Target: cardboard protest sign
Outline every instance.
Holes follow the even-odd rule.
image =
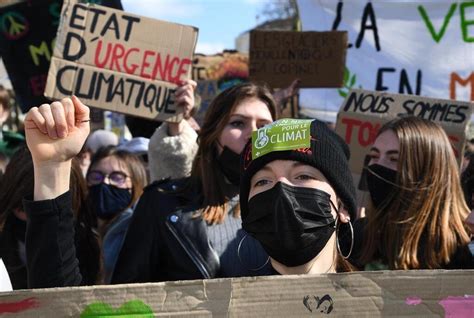
[[[351,90],[347,96],[339,111],[336,127],[336,131],[346,142],[349,146],[351,151],[350,166],[352,173],[356,178],[361,175],[365,159],[371,146],[375,140],[378,131],[383,124],[399,116],[412,115],[433,121],[441,125],[446,132],[452,144],[456,157],[460,163],[466,136],[466,131],[472,114],[473,103],[450,100],[434,99],[411,95],[393,94],[362,90]]]
[[[297,0],[299,16],[301,20],[303,31],[343,30],[348,32],[348,50],[343,87],[338,89],[305,89],[301,91],[301,103],[307,107],[315,108],[321,111],[337,112],[349,90],[353,88],[382,91],[394,93],[427,96],[434,98],[474,101],[474,58],[473,53],[474,31],[474,1],[426,1],[422,0],[402,1],[367,1]]]
[[[202,123],[205,113],[214,97],[227,88],[248,81],[248,56],[237,52],[225,52],[219,54],[211,55],[195,54],[193,61],[192,77],[197,83],[196,93],[199,97],[200,103],[200,107],[198,113],[194,116],[199,123]]]
[[[62,1],[52,0],[37,0],[33,1],[15,1],[16,4],[0,8],[0,52],[17,98],[23,112],[27,112],[32,107],[49,101],[43,95],[50,63],[53,53],[55,38],[59,23]],[[94,0],[94,2],[118,9],[122,8],[120,0]]]
[[[195,317],[308,317],[316,316],[363,317],[398,316],[423,317],[429,316],[448,317],[471,317],[474,313],[474,270],[430,270],[418,270],[416,271],[396,271],[362,272],[333,274],[277,276],[186,281],[158,283],[60,288],[29,290],[2,293],[0,299],[0,314],[13,314],[17,317],[101,317],[107,316],[136,317],[160,317],[164,316]]]
[[[193,62],[193,68],[192,75],[197,84],[196,92],[200,100],[200,107],[198,113],[194,116],[199,123],[202,123],[205,113],[213,99],[222,91],[232,86],[249,81],[249,72],[248,55],[231,51],[226,51],[220,54],[210,55],[195,54]],[[280,118],[295,118],[298,116],[299,102],[298,95],[294,95],[293,97],[288,99],[280,109]]]
[[[340,31],[318,32],[274,31],[263,31],[253,30],[250,35],[250,79],[257,81],[262,81],[274,88],[284,88],[297,78],[301,80],[301,87],[341,87],[343,83],[343,77],[346,57],[347,39],[347,32]]]
[[[75,1],[66,1],[63,6],[61,14],[61,23],[49,72],[45,96],[58,99],[75,94],[87,105],[156,120],[171,120],[177,116],[174,101],[174,92],[178,84],[190,77],[193,52],[196,44],[198,30],[193,27],[155,20],[91,4],[80,4]]]

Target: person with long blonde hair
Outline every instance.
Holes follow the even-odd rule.
[[[356,238],[356,249],[360,257],[353,259],[355,265],[366,270],[375,269],[437,269],[468,268],[472,267],[472,256],[467,248],[470,238],[464,222],[469,212],[460,183],[459,168],[448,136],[438,124],[418,117],[404,117],[390,121],[381,128],[369,153],[370,159],[367,169],[367,182],[373,207],[368,210],[367,218],[361,219],[356,223]]]

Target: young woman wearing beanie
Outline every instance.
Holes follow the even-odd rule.
[[[242,155],[241,168],[240,202],[243,227],[249,234],[260,242],[268,254],[273,268],[280,274],[311,274],[351,270],[345,259],[350,256],[351,248],[341,251],[339,241],[342,235],[352,237],[352,227],[350,220],[355,217],[356,209],[355,192],[348,164],[349,150],[344,141],[323,123],[317,120],[304,120],[282,119],[260,129],[252,135],[252,140],[246,146]]]
[[[254,239],[245,240],[252,248],[242,249],[239,258],[236,252],[244,234],[241,228],[240,210],[238,202],[239,166],[240,154],[253,130],[273,121],[276,116],[276,106],[267,88],[246,82],[225,90],[210,105],[199,136],[199,147],[190,179],[158,182],[146,188],[136,207],[112,277],[112,283],[126,283],[259,275],[271,272],[270,266],[256,267],[252,265],[266,259],[267,255]],[[67,178],[63,171],[70,163],[70,158],[79,151],[89,131],[88,119],[89,111],[76,97],[53,103],[30,110],[25,121],[28,145],[32,152],[35,165],[35,192],[34,199],[41,202],[26,202],[25,206],[31,216],[38,211],[38,207],[47,210],[48,215],[67,214],[67,206],[58,207],[54,202],[68,191]],[[79,279],[67,275],[56,279],[57,286],[62,286],[69,282],[76,284]],[[72,261],[58,263],[57,273],[65,268],[74,268]],[[55,250],[59,258],[67,247],[60,246]],[[57,231],[64,231],[65,225],[55,223]]]
[[[469,212],[460,183],[459,170],[450,141],[442,128],[433,122],[417,117],[403,117],[389,122],[380,129],[369,154],[370,158],[367,169],[367,182],[373,207],[368,208],[367,218],[361,219],[355,224],[356,244],[352,262],[359,268],[368,270],[381,269],[455,269],[472,268],[472,256],[467,248],[470,238],[464,222]]]

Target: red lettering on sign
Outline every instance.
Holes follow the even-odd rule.
[[[342,123],[347,125],[345,137],[345,142],[348,144],[350,144],[352,139],[352,130],[354,125],[360,125],[361,123],[361,121],[359,120],[347,118],[343,118],[341,121]]]
[[[120,66],[119,64],[125,52],[125,48],[121,44],[117,43],[114,48],[109,68],[112,70],[114,69],[114,65],[117,71],[121,72]]]
[[[373,123],[369,121],[363,122],[360,120],[348,118],[343,118],[341,121],[342,123],[347,125],[346,131],[345,138],[346,143],[350,144],[352,140],[353,133],[357,133],[357,141],[361,146],[366,147],[372,144],[375,140],[377,133],[380,128],[380,123]]]
[[[99,39],[95,53],[94,64],[100,68],[106,68],[117,71],[122,72],[122,70],[131,75],[137,75],[147,79],[157,79],[174,83],[179,85],[183,81],[191,66],[192,61],[186,58],[182,59],[178,57],[169,55],[163,56],[158,52],[148,50],[142,51],[138,48],[125,48],[121,43],[109,43],[106,45]],[[138,62],[139,64],[133,63],[132,59]]]

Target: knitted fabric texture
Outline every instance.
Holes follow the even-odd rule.
[[[185,121],[184,129],[181,134],[174,136],[168,136],[168,124],[165,122],[157,129],[150,139],[148,153],[150,177],[150,182],[167,178],[176,179],[190,176],[193,161],[197,152],[198,146],[197,141],[197,134],[191,126]]]

